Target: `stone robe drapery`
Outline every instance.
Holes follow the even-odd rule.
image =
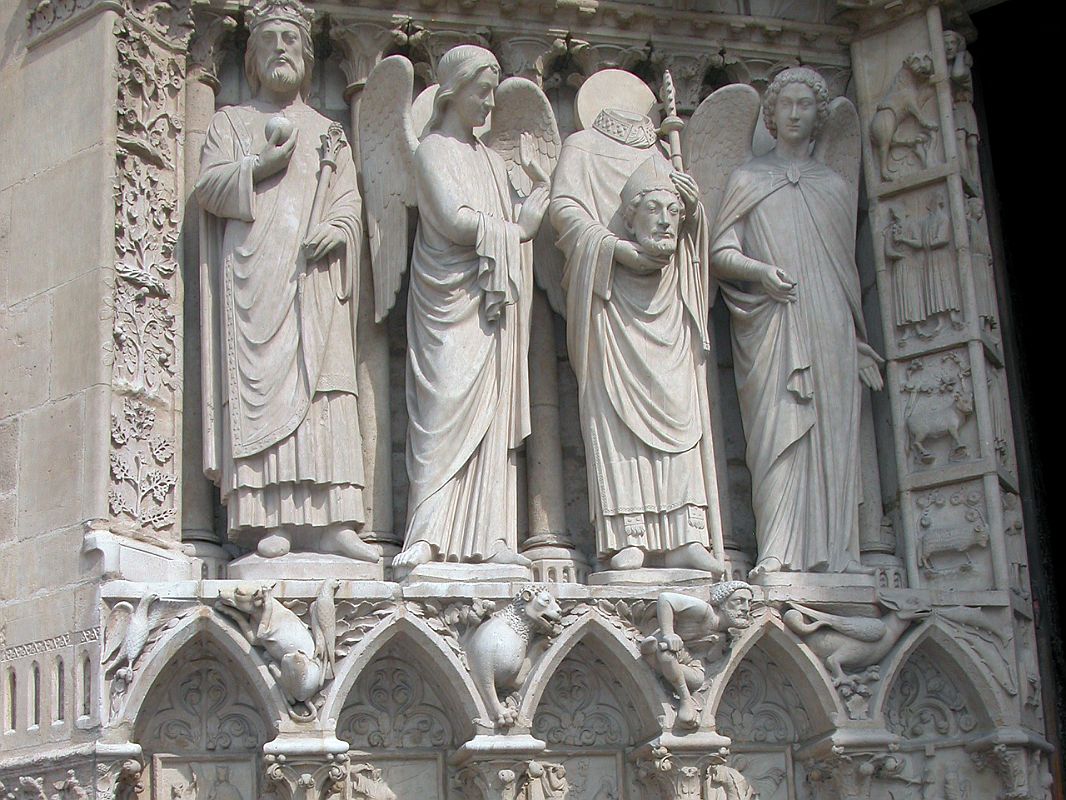
[[[514,200],[503,159],[478,141],[474,147],[433,132],[420,144],[416,159],[420,219],[412,257],[407,319],[408,353],[406,397],[409,416],[406,459],[410,485],[406,548],[418,542],[428,542],[438,560],[481,561],[499,547],[517,551],[517,464],[515,452],[529,432],[528,343],[533,270],[527,246],[521,245]],[[453,242],[446,231],[461,214],[477,217],[476,244],[464,245]]]
[[[257,154],[265,144],[265,124],[276,112],[261,110],[253,104],[221,110],[213,119],[206,138],[196,195],[203,212],[201,230],[205,451],[205,472],[220,484],[232,538],[253,545],[253,531],[288,526],[352,525],[363,521],[361,444],[357,416],[353,312],[361,227],[361,207],[350,149],[342,149],[327,195],[322,218],[344,233],[345,243],[318,263],[307,264],[302,249],[319,174],[320,143],[331,121],[306,106],[297,105],[284,112],[297,128],[297,144],[286,169],[254,185],[252,176]]]
[[[621,191],[633,172],[650,157],[665,158],[657,146],[637,147],[619,142],[593,128],[568,137],[555,172],[550,212],[566,262],[562,283],[567,296],[567,341],[571,362],[578,379],[580,408],[588,468],[590,516],[596,527],[598,555],[607,556],[629,545],[651,552],[664,552],[691,543],[720,542],[721,528],[707,392],[707,313],[709,286],[701,209],[677,255],[669,266],[657,274],[639,275],[615,263],[615,244],[627,235],[622,217]]]
[[[747,445],[747,461],[751,474],[759,560],[778,559],[786,571],[841,571],[859,559],[858,537],[860,392],[858,346],[865,341],[858,275],[854,260],[856,209],[849,204],[852,193],[838,174],[814,160],[791,166],[773,154],[753,160],[735,171],[730,179],[716,225],[713,254],[730,248],[787,271],[797,282],[797,300],[792,303],[778,303],[756,286],[745,289],[725,282],[720,286],[732,318],[734,367]]]

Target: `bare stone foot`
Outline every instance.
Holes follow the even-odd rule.
[[[679,706],[677,717],[677,722],[680,727],[688,729],[696,728],[698,724],[697,720],[698,708],[692,697],[689,696],[681,699]]]
[[[637,547],[633,546],[629,546],[621,549],[610,559],[609,565],[612,569],[619,570],[636,569],[643,566],[645,556],[644,551]]]
[[[392,565],[394,570],[410,571],[416,567],[429,562],[433,560],[433,551],[431,545],[424,541],[418,541],[398,554],[393,558]]]
[[[289,554],[291,547],[291,542],[290,533],[283,531],[278,531],[262,538],[258,541],[256,549],[258,554],[264,558],[275,558]]]
[[[855,560],[850,560],[843,570],[844,573],[855,574],[872,575],[876,573],[876,568],[866,566]]]
[[[776,558],[770,557],[758,563],[749,573],[749,580],[755,580],[763,575],[776,572],[780,572],[782,568],[782,564],[780,560]]]
[[[709,572],[719,576],[724,573],[724,565],[711,553],[707,547],[696,542],[692,542],[669,551],[664,556],[664,566],[672,568],[681,568],[699,570]]]
[[[530,566],[532,562],[526,557],[509,549],[503,542],[499,542],[491,554],[484,561],[497,564],[511,564],[526,567]]]
[[[381,558],[381,551],[376,547],[364,542],[354,528],[346,525],[328,529],[320,541],[320,545],[323,551],[338,554],[356,560],[375,563]]]

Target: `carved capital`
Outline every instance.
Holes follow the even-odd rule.
[[[653,745],[638,752],[634,760],[637,780],[642,786],[647,797],[662,800],[698,800],[701,796],[702,773],[710,757],[706,754],[699,755],[693,754],[676,753],[661,745]]]
[[[263,758],[266,787],[287,800],[324,800],[342,792],[345,782],[349,777],[349,757],[347,753],[326,753],[316,756],[287,757],[283,754],[267,754]]]
[[[410,36],[408,42],[413,54],[421,57],[422,61],[415,64],[415,71],[429,84],[437,82],[437,66],[441,57],[449,50],[459,45],[472,44],[487,48],[489,47],[489,33],[488,29],[472,30],[434,30],[417,25],[417,29]]]
[[[339,62],[348,82],[346,92],[348,96],[362,89],[369,74],[376,65],[389,51],[405,46],[408,42],[408,36],[405,29],[410,19],[400,16],[395,16],[390,26],[364,22],[353,22],[342,25],[334,25],[330,30],[330,38],[338,48],[341,55]]]
[[[1023,748],[1010,746],[1000,743],[989,747],[971,752],[971,759],[978,770],[991,770],[999,779],[1002,789],[996,796],[996,800],[1026,800],[1032,796],[1029,788],[1026,752]]]
[[[895,752],[895,746],[890,745],[883,751],[851,751],[841,746],[834,746],[829,756],[807,763],[807,780],[820,789],[824,796],[846,800],[870,800],[873,781],[891,779],[902,774],[907,766],[907,762]]]
[[[553,62],[568,52],[568,45],[563,31],[549,31],[547,35],[539,35],[517,34],[508,36],[502,40],[497,48],[503,70],[508,75],[526,78],[542,86]]]
[[[517,792],[518,778],[524,771],[525,763],[507,759],[491,759],[471,762],[457,769],[454,776],[455,783],[460,795],[468,800],[514,800]]]
[[[678,111],[692,113],[700,102],[700,92],[705,74],[711,66],[721,66],[723,60],[720,54],[706,50],[695,51],[656,50],[652,56],[652,61],[659,69],[670,72],[674,80]]]
[[[630,70],[643,61],[647,60],[649,52],[647,47],[624,43],[599,42],[595,43],[571,39],[570,44],[570,54],[586,78],[599,70],[611,68]]]
[[[187,79],[200,81],[213,89],[216,93],[219,89],[218,71],[220,63],[230,38],[238,26],[235,19],[209,8],[198,6],[193,11],[194,31],[189,43]]]

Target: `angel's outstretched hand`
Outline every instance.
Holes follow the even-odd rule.
[[[521,229],[520,237],[522,241],[529,241],[536,235],[550,200],[549,187],[545,182],[534,187],[522,204],[517,223]]]
[[[549,177],[538,162],[536,158],[537,149],[535,141],[531,133],[524,132],[520,134],[519,145],[519,157],[521,166],[535,185],[549,182]]]

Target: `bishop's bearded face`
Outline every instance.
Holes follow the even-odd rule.
[[[261,85],[272,91],[282,93],[299,91],[305,75],[303,34],[295,24],[281,20],[271,20],[257,27],[253,35],[257,52],[256,67]]]
[[[655,189],[641,195],[630,210],[629,228],[639,248],[648,255],[657,257],[673,255],[677,250],[682,211],[682,205],[677,195],[664,189]]]

